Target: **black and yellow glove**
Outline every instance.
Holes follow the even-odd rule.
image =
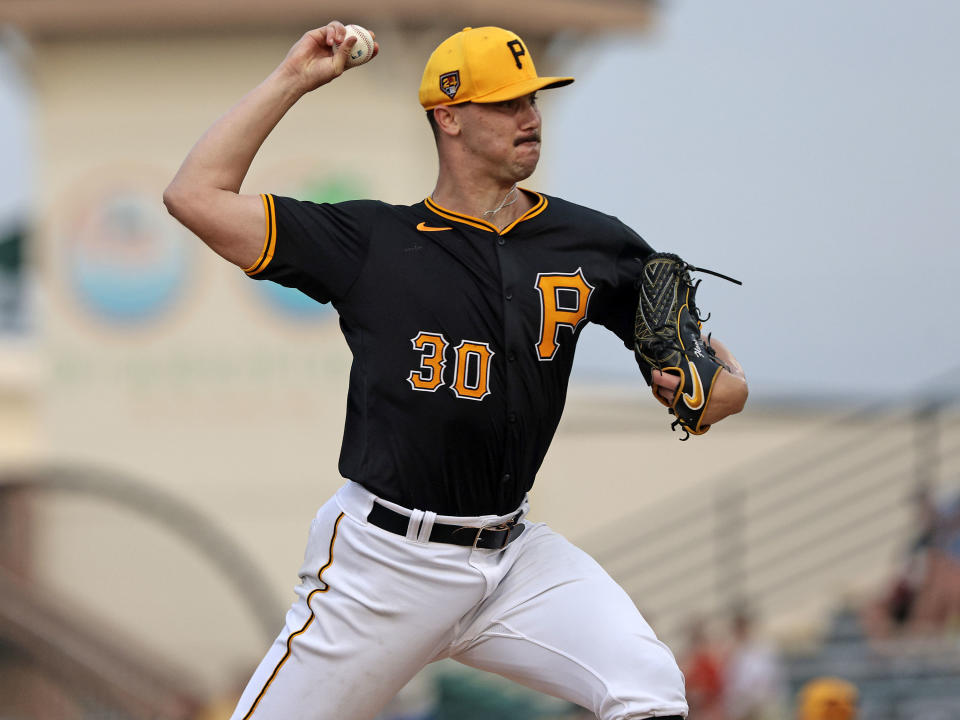
[[[690,272],[702,271],[721,277],[739,285],[739,281],[721,274],[691,266],[676,255],[667,253],[654,253],[646,258],[638,282],[639,298],[635,321],[634,348],[639,359],[655,369],[678,376],[680,381],[672,401],[665,400],[653,387],[654,395],[676,417],[671,426],[675,431],[678,425],[686,432],[682,440],[686,440],[690,434],[703,435],[711,426],[702,424],[702,418],[710,402],[711,392],[718,376],[724,365],[717,359],[715,350],[700,336],[703,322],[695,303],[695,294],[700,282],[691,281]]]

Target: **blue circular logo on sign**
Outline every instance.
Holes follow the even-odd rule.
[[[112,194],[91,210],[68,239],[67,247],[70,281],[83,304],[96,315],[118,324],[133,325],[153,319],[168,309],[183,288],[187,267],[186,248],[181,230],[162,210],[157,200],[134,191],[123,191]]]

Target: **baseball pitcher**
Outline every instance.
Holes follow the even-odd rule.
[[[282,283],[335,308],[353,357],[339,469],[346,483],[318,512],[312,525],[297,594],[283,629],[249,682],[233,716],[235,720],[355,720],[371,718],[426,664],[448,657],[584,706],[604,720],[686,717],[683,679],[671,652],[656,636],[628,596],[595,561],[544,524],[527,521],[527,496],[561,417],[577,339],[587,322],[599,323],[617,335],[636,357],[640,371],[687,437],[742,409],[748,392],[742,369],[724,345],[701,337],[690,266],[675,256],[655,252],[637,233],[613,217],[518,185],[536,169],[541,149],[541,117],[535,94],[574,82],[570,77],[539,77],[526,44],[516,34],[496,27],[466,28],[439,44],[426,63],[418,96],[435,138],[439,162],[437,184],[412,206],[366,200],[320,205],[272,194],[240,195],[241,183],[262,143],[288,110],[304,95],[341,78],[358,38],[337,21],[306,33],[271,74],[210,128],[191,151],[163,196],[170,213],[220,255],[254,279]]]

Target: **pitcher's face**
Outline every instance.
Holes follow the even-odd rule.
[[[470,155],[476,158],[481,166],[489,166],[491,174],[510,182],[517,182],[530,176],[536,168],[540,156],[541,134],[541,115],[536,103],[535,93],[511,100],[494,103],[469,103],[456,107],[461,120],[463,141]]]

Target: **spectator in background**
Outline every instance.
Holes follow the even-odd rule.
[[[926,549],[923,579],[914,599],[910,624],[911,629],[920,632],[939,632],[945,630],[960,630],[960,496],[955,496],[947,503],[935,508],[931,538]]]
[[[939,506],[935,503],[931,489],[923,486],[916,495],[916,506],[918,515],[917,530],[909,545],[902,565],[883,596],[866,608],[863,614],[864,625],[871,637],[881,639],[904,632],[919,634],[939,633],[950,628],[960,629],[960,497]]]
[[[916,529],[907,547],[903,561],[883,595],[865,608],[862,617],[863,626],[870,637],[882,639],[906,630],[913,619],[918,598],[927,581],[929,552],[935,540],[939,523],[939,514],[930,488],[925,485],[918,489],[913,499],[916,516]]]
[[[778,654],[774,647],[756,637],[754,633],[754,619],[749,611],[740,607],[734,614],[732,624],[733,643],[725,662],[725,707],[727,720],[778,720],[784,716],[786,692],[785,674]]]
[[[690,716],[699,720],[723,720],[723,696],[724,684],[722,659],[717,647],[711,641],[707,633],[705,623],[700,619],[694,619],[689,626],[687,644],[680,665],[685,679],[686,693]]]
[[[836,677],[823,677],[812,680],[803,686],[797,696],[796,711],[796,720],[853,720],[857,719],[858,690],[853,684]]]

